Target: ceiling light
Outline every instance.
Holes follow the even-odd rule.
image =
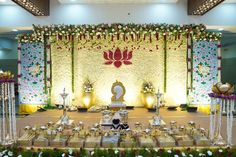
[[[11,0],[14,2],[32,14],[36,16],[49,16],[50,1],[48,0]]]
[[[188,15],[204,15],[204,14],[212,9],[224,1],[225,0],[188,0]]]
[[[225,29],[223,28],[219,28],[218,31],[223,31]]]
[[[0,0],[0,3],[2,3],[6,2],[6,0]]]
[[[13,32],[17,32],[19,30],[17,29],[12,29]]]

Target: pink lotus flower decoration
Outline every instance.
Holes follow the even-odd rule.
[[[121,51],[118,47],[115,51],[116,52],[113,52],[110,50],[106,52],[105,51],[103,56],[106,61],[105,62],[106,65],[114,64],[115,67],[118,68],[122,65],[122,63],[126,65],[129,65],[133,63],[130,61],[132,57],[132,51],[127,52],[129,51],[127,49],[122,52]]]

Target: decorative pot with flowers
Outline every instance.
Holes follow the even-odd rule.
[[[145,107],[149,109],[153,109],[155,105],[156,100],[155,93],[155,89],[152,83],[153,82],[149,82],[145,81],[142,85],[141,95],[141,99],[142,103]]]
[[[83,107],[88,109],[89,108],[94,104],[94,91],[93,84],[95,83],[93,83],[87,78],[85,82],[83,84],[83,99],[82,97],[83,101]]]

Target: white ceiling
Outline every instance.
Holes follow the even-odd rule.
[[[120,4],[125,3],[127,4],[132,3],[130,4],[137,3],[176,3],[179,1],[177,0],[58,0],[60,3],[65,4],[81,3],[97,4],[105,4],[103,3],[112,4]]]
[[[127,4],[132,3],[130,4],[137,3],[141,4],[144,3],[176,3],[180,0],[58,0],[60,3],[65,4],[76,4],[80,3],[97,4],[105,4],[103,3],[114,4],[125,3]],[[15,3],[10,0],[0,0],[0,5],[15,5]],[[224,4],[225,3],[236,3],[236,0],[225,0]]]
[[[15,3],[10,0],[0,0],[0,5],[14,5]]]
[[[236,0],[225,0],[224,3],[236,3]]]
[[[132,3],[130,4],[134,3],[138,4],[136,3],[176,3],[180,0],[58,0],[60,3],[65,4],[73,4],[80,3],[97,4],[105,4],[103,3],[114,4],[125,3],[127,4]],[[225,3],[236,3],[236,0],[225,0],[224,4]]]

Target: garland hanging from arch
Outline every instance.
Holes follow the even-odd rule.
[[[127,40],[125,39],[138,40],[150,40],[151,43],[154,39],[158,40],[159,36],[167,35],[170,36],[175,36],[179,37],[182,35],[186,36],[188,34],[192,35],[193,39],[198,40],[202,40],[217,41],[221,39],[221,33],[210,32],[206,32],[206,26],[202,24],[197,25],[193,24],[185,25],[161,24],[127,24],[116,23],[109,25],[110,24],[87,25],[53,25],[47,26],[33,25],[33,29],[34,33],[32,34],[22,34],[18,36],[19,42],[43,42],[43,35],[50,36],[57,36],[57,40],[61,38],[61,36],[68,36],[67,39],[70,40],[70,36],[74,36],[80,40],[84,39],[88,40],[93,39],[110,39],[112,42],[116,37],[119,41],[120,39]]]

